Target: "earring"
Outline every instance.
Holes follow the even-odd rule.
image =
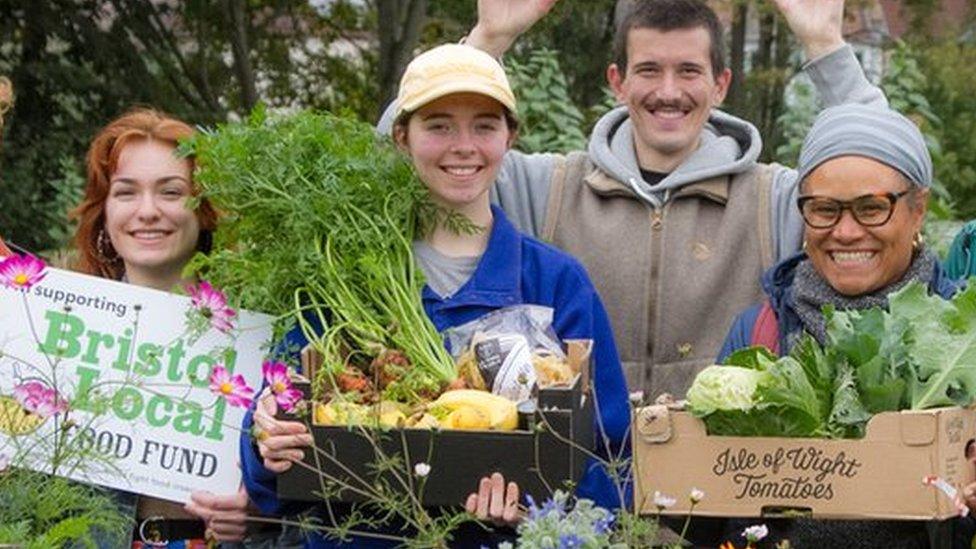
[[[801,246],[801,250],[805,253],[807,252],[808,244],[805,238],[802,242]]]
[[[913,241],[913,250],[917,250],[921,249],[924,245],[924,237],[920,231],[915,234]]]
[[[120,258],[117,252],[112,245],[111,241],[103,227],[99,232],[96,241],[96,254],[99,260],[110,264],[118,262]]]

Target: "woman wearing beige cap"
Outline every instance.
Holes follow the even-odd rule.
[[[427,238],[414,242],[415,254],[428,282],[422,294],[426,313],[439,330],[460,325],[498,309],[517,304],[535,304],[553,308],[553,329],[561,339],[593,339],[593,377],[599,410],[595,428],[602,443],[596,453],[617,455],[623,451],[629,420],[626,386],[606,312],[583,267],[571,256],[519,232],[498,208],[491,207],[489,195],[504,156],[517,136],[516,103],[503,69],[493,57],[477,49],[462,45],[444,45],[417,56],[407,68],[400,85],[394,135],[398,147],[407,154],[438,205],[461,214],[486,230],[464,235],[440,225]],[[256,448],[242,449],[242,469],[251,499],[265,512],[277,512],[279,503],[273,489],[274,475],[290,468],[311,440],[300,423],[275,421],[273,399],[261,399],[253,421],[263,434]],[[475,489],[463,504],[476,517],[506,526],[518,522],[519,488],[496,474],[471,481]],[[604,468],[593,460],[578,483],[577,494],[610,508],[621,507],[623,490],[613,484]],[[494,546],[500,534],[473,527],[456,533],[452,546]],[[369,537],[354,539],[355,547],[387,547],[397,542]],[[385,536],[411,537],[410,529],[387,523],[381,530]],[[330,540],[316,538],[309,541],[312,547],[343,546]],[[542,500],[547,494],[534,494]]]

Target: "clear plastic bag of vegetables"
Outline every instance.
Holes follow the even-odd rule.
[[[518,305],[497,310],[471,322],[445,330],[444,337],[458,367],[459,377],[471,388],[487,390],[516,402],[521,402],[530,399],[536,387],[568,384],[572,381],[573,373],[568,364],[562,344],[552,327],[553,309],[538,305]]]

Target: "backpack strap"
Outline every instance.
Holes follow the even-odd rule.
[[[758,207],[757,232],[760,244],[761,264],[764,272],[775,264],[775,252],[772,238],[773,230],[771,218],[772,198],[772,188],[776,173],[783,168],[776,164],[757,164],[755,168],[757,182],[759,186],[757,203]]]
[[[769,300],[768,299],[763,301],[758,315],[753,325],[750,342],[750,346],[764,346],[776,355],[780,354],[779,343],[780,338],[778,320]]]

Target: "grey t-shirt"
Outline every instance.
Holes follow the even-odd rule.
[[[418,264],[425,276],[427,283],[434,292],[443,298],[451,297],[472,277],[482,256],[471,256],[453,257],[442,254],[423,241],[418,240],[413,242],[413,251]]]

